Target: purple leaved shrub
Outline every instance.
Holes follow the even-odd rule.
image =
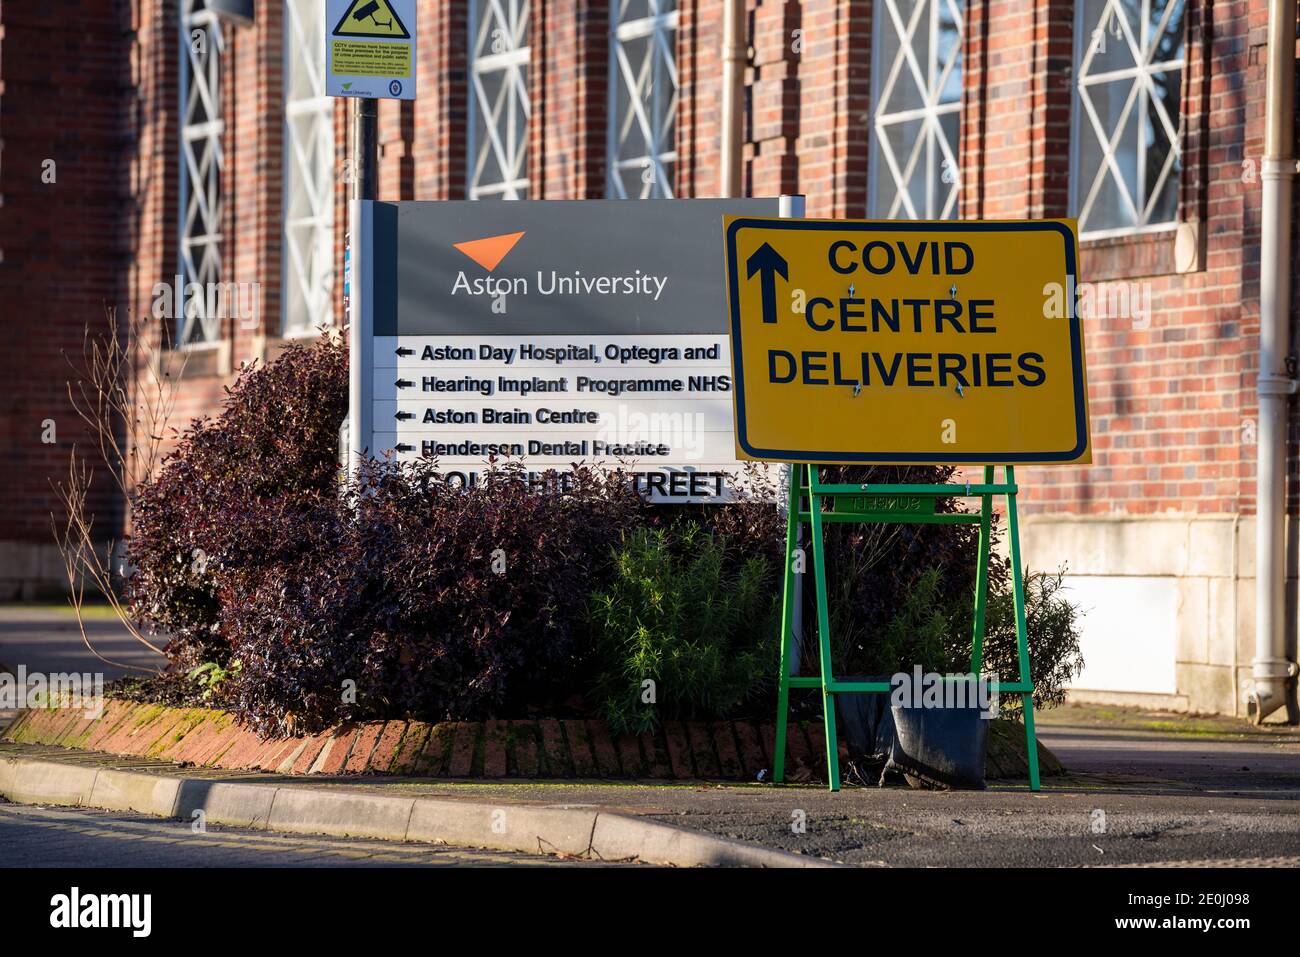
[[[717,565],[718,582],[757,581],[754,569],[767,568],[758,591],[780,593],[785,521],[769,499],[716,506],[647,506],[620,473],[575,466],[538,485],[514,462],[492,463],[471,488],[450,483],[433,462],[370,461],[355,487],[340,482],[336,441],[347,403],[348,367],[345,344],[328,336],[314,345],[291,346],[273,365],[242,371],[215,417],[195,420],[157,472],[133,497],[126,597],[136,621],[167,637],[173,677],[201,663],[215,663],[224,675],[208,699],[265,733],[315,731],[337,722],[367,718],[466,719],[596,711],[602,674],[640,688],[637,642],[621,639],[601,602],[633,549],[681,540],[684,527]],[[972,526],[830,526],[826,536],[836,671],[886,674],[921,660],[956,661],[968,644],[978,536]],[[1057,590],[1059,577],[1036,589],[1041,599],[1030,612],[1036,671],[1053,681],[1077,666],[1077,624]],[[741,705],[766,715],[773,703],[737,692],[736,667],[693,669],[687,661],[677,671],[699,679],[683,699],[683,713],[719,717]],[[776,666],[774,621],[748,611],[730,634],[724,656],[756,674]],[[1014,666],[1014,629],[1005,628],[1007,565],[995,559],[991,567],[990,638],[985,659],[1003,669]],[[827,480],[862,483],[947,481],[952,469],[827,469]],[[661,622],[642,622],[669,646],[678,637]],[[672,562],[643,553],[645,568],[673,568]],[[709,634],[701,622],[682,621],[682,634]],[[623,575],[618,587],[655,593]],[[817,607],[805,575],[805,613]],[[816,665],[814,641],[804,654],[805,669]],[[688,606],[713,614],[708,600]],[[816,636],[808,619],[804,639]]]
[[[294,562],[251,567],[232,577],[224,621],[243,666],[226,691],[234,708],[262,731],[309,730],[352,718],[409,716],[431,720],[523,715],[533,704],[561,696],[590,667],[585,636],[586,604],[593,582],[603,581],[613,548],[625,528],[637,526],[643,505],[622,475],[575,467],[542,487],[530,486],[517,463],[492,467],[469,489],[447,482],[430,461],[401,466],[376,461],[364,470],[359,493],[348,494],[331,513],[301,518],[312,527],[286,528],[317,546]]]
[[[125,592],[134,618],[170,639],[169,652],[174,661],[225,660],[230,646],[223,627],[226,610],[222,595],[228,573],[255,566],[292,565],[311,546],[297,535],[285,535],[286,528],[298,529],[305,521],[331,509],[337,494],[337,435],[346,412],[348,365],[346,346],[336,338],[327,337],[313,347],[294,345],[270,366],[245,368],[227,392],[218,416],[196,420],[162,464],[157,475],[140,487],[133,498],[126,558],[133,570]]]
[[[578,467],[531,486],[517,464],[497,464],[468,490],[450,485],[430,461],[405,466],[373,461],[363,472],[360,493],[341,487],[337,462],[337,430],[346,412],[347,356],[343,344],[329,338],[314,347],[294,346],[270,366],[242,372],[216,418],[197,420],[134,500],[127,595],[136,618],[170,639],[167,650],[176,671],[207,661],[240,666],[217,689],[215,699],[263,732],[313,730],[338,721],[364,717],[462,718],[522,712],[532,703],[570,695],[588,656],[583,638],[588,595],[600,581],[622,532],[643,522],[643,504],[622,476]]]

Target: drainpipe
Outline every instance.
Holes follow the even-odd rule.
[[[746,0],[725,0],[723,40],[721,170],[720,196],[728,198],[742,196],[743,170],[742,164],[744,73],[746,67],[745,16]]]
[[[1255,724],[1287,704],[1287,686],[1296,673],[1296,664],[1286,658],[1285,601],[1286,445],[1289,398],[1296,390],[1296,381],[1288,369],[1290,312],[1290,242],[1293,178],[1297,171],[1293,154],[1296,0],[1270,0],[1267,48],[1265,154],[1262,163],[1262,206],[1260,292],[1260,325],[1258,395],[1256,607],[1256,651],[1253,663],[1253,683],[1247,710]]]

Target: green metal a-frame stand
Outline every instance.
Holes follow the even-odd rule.
[[[994,496],[1006,495],[1020,677],[1015,682],[992,681],[997,692],[1022,695],[1030,788],[1038,792],[1040,783],[1033,710],[1033,686],[1028,648],[1014,471],[1010,465],[1004,467],[1005,482],[994,484],[994,466],[984,466],[983,484],[823,484],[816,465],[797,464],[790,466],[789,500],[778,700],[773,781],[783,782],[790,688],[822,689],[828,782],[832,792],[841,789],[834,700],[835,694],[890,693],[890,683],[841,681],[834,676],[832,665],[823,525],[828,522],[887,522],[939,524],[980,524],[971,666],[971,674],[979,675],[982,663],[993,505]],[[810,524],[816,596],[820,676],[790,676],[794,636],[794,593],[800,585],[796,562],[802,524]],[[935,501],[951,497],[978,497],[982,503],[979,513],[935,513]]]

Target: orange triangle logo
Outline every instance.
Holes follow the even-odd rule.
[[[523,236],[525,232],[521,231],[516,233],[506,234],[453,244],[453,246],[489,272],[493,271]]]

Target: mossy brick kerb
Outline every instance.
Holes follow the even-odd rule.
[[[89,749],[229,770],[324,776],[386,773],[403,776],[491,779],[521,778],[754,780],[762,769],[770,768],[774,728],[745,721],[670,722],[656,734],[616,735],[601,721],[365,722],[344,725],[313,735],[263,740],[222,711],[110,701],[99,718],[90,719],[77,709],[37,709],[23,712],[0,737],[3,741]],[[1023,778],[1027,766],[1017,734],[995,725],[990,736],[987,773],[990,778]],[[807,739],[821,741],[821,727],[816,721],[791,724],[789,761],[814,776],[824,773],[824,760]],[[1040,744],[1040,765],[1044,775],[1062,774],[1059,760]]]
[[[593,721],[373,722],[351,723],[314,735],[263,740],[221,711],[111,701],[96,721],[65,708],[24,711],[3,735],[3,740],[19,743],[85,747],[125,755],[161,758],[198,766],[236,770],[259,770],[298,775],[388,774],[458,778],[575,778],[594,779],[695,778],[694,764],[707,771],[710,778],[753,779],[746,769],[766,767],[771,741],[764,748],[758,727],[740,722],[675,723],[674,732],[690,740],[696,760],[678,763],[673,769],[654,758],[670,748],[663,735],[616,735],[601,721]],[[735,741],[749,742],[753,751],[736,760]]]

